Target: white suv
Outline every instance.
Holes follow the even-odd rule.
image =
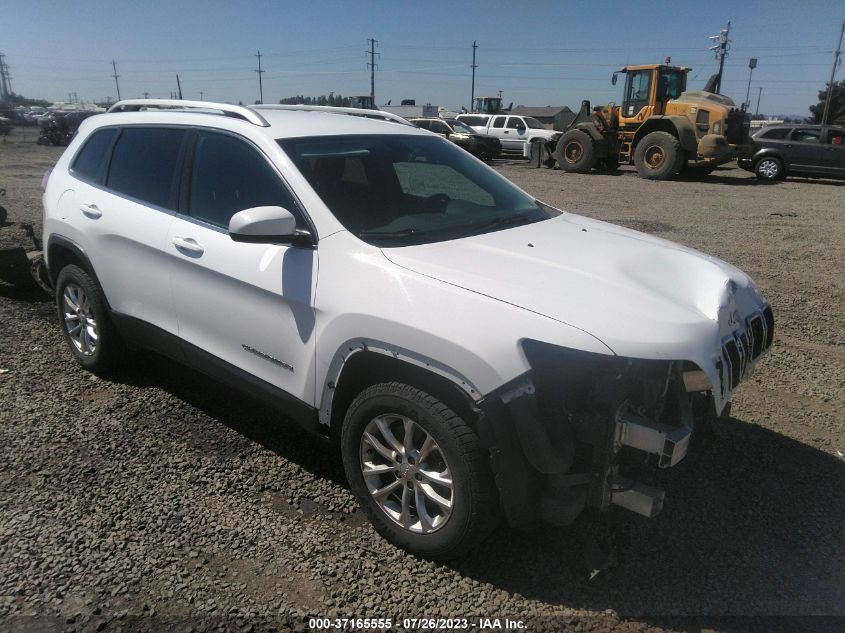
[[[196,102],[128,101],[86,121],[50,175],[44,196],[44,244],[63,332],[75,357],[86,369],[105,373],[133,347],[154,349],[276,405],[281,415],[338,442],[350,486],[378,530],[395,544],[430,558],[458,556],[485,537],[503,515],[514,526],[570,523],[585,506],[605,509],[617,504],[651,517],[661,509],[663,492],[629,479],[629,458],[668,468],[684,457],[693,429],[726,411],[732,392],[772,344],[774,317],[766,301],[749,277],[722,261],[666,241],[554,209],[533,198],[453,144],[386,112],[290,106],[243,107]]]

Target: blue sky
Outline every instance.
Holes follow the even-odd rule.
[[[453,108],[470,103],[471,42],[478,41],[476,95],[503,93],[505,102],[528,105],[568,105],[574,109],[587,97],[595,104],[621,100],[621,86],[610,85],[611,71],[625,64],[660,62],[669,54],[675,64],[691,66],[690,87],[700,88],[717,66],[707,38],[732,20],[730,49],[722,91],[741,103],[746,96],[749,57],[760,58],[752,80],[752,111],[756,105],[757,87],[763,88],[760,112],[805,114],[829,76],[841,22],[845,19],[845,0],[762,1],[586,2],[542,1],[353,1],[241,2],[145,0],[141,2],[50,2],[31,0],[4,4],[0,26],[0,52],[5,53],[15,93],[61,101],[74,91],[82,99],[99,100],[116,95],[110,60],[117,60],[122,98],[150,96],[169,97],[179,73],[185,98],[251,103],[258,98],[255,51],[262,50],[265,103],[298,94],[369,94],[370,79],[365,52],[368,37],[378,39],[377,104],[409,98]]]

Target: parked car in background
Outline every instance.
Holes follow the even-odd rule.
[[[8,134],[11,130],[13,126],[11,120],[5,117],[0,116],[0,136],[4,136]]]
[[[738,165],[742,168],[751,171],[761,180],[780,180],[789,175],[797,175],[816,178],[823,177],[845,177],[845,126],[827,126],[808,124],[791,124],[764,127],[753,135],[754,152],[750,157],[738,159]]]
[[[489,160],[500,156],[502,152],[502,145],[497,138],[480,133],[459,120],[453,119],[427,118],[410,118],[409,121],[418,127],[440,134],[475,156],[483,160]]]
[[[533,140],[549,141],[560,133],[546,128],[543,124],[531,117],[504,114],[498,115],[460,114],[456,119],[469,126],[477,132],[497,138],[501,143],[503,151],[514,153],[527,156],[527,148]]]

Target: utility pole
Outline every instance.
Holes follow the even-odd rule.
[[[177,85],[178,93],[178,99],[181,100],[183,99],[182,94],[180,81],[179,76],[180,75],[176,74]]]
[[[120,101],[121,99],[118,80],[119,75],[117,74],[116,67],[116,63],[114,59],[112,60],[113,72],[113,76],[115,80],[116,87],[117,93],[117,100]]]
[[[373,101],[373,105],[375,105],[375,99],[374,76],[377,67],[374,60],[376,55],[375,48],[378,42],[375,39],[371,38],[367,40],[370,47],[368,53],[370,56],[370,60],[367,65],[370,70],[371,78],[371,85],[370,96]]]
[[[475,79],[475,71],[477,67],[476,60],[476,50],[478,47],[476,41],[474,41],[472,46],[473,50],[473,58],[471,67],[472,69],[472,83],[471,92],[470,111],[474,110],[474,101]]]
[[[750,88],[753,69],[755,69],[757,64],[757,58],[751,58],[749,61],[749,78],[748,82],[747,93],[745,103],[745,108],[747,111],[750,107]]]
[[[204,99],[204,92],[202,91],[200,91],[200,95],[201,99],[199,100],[203,101]]]
[[[839,62],[843,37],[845,33],[845,22],[844,20],[841,28],[839,40],[836,52],[835,53],[833,66],[832,68],[830,80],[828,84],[827,93],[821,123],[823,126],[827,121],[834,85],[835,74],[837,66]]]
[[[254,71],[257,72],[259,80],[259,90],[260,94],[259,103],[263,104],[263,89],[262,74],[267,71],[262,70],[261,61],[262,55],[259,50],[254,56],[256,56],[258,60],[258,69]]]
[[[7,81],[7,67],[4,60],[5,56],[4,54],[0,53],[0,102],[4,102],[11,97],[11,89],[9,84]]]
[[[728,37],[730,29],[730,20],[726,28],[721,30],[719,34],[708,38],[717,43],[708,50],[714,50],[719,61],[719,69],[715,86],[714,92],[720,95],[725,56],[726,58],[729,46],[729,41]]]
[[[755,112],[755,116],[758,115],[759,111],[760,102],[762,90],[764,88],[760,87],[758,89],[758,95],[757,106]]]

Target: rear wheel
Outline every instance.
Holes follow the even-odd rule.
[[[777,157],[763,157],[757,161],[754,167],[754,172],[757,178],[762,180],[773,181],[778,180],[784,177],[783,163]]]
[[[446,559],[462,556],[489,534],[499,518],[499,504],[486,453],[472,429],[446,405],[431,395],[405,384],[394,382],[371,386],[358,395],[348,409],[341,434],[341,447],[345,471],[352,490],[379,533],[397,546],[427,558]]]
[[[640,177],[648,179],[663,180],[674,178],[679,173],[684,161],[685,156],[677,138],[668,132],[657,131],[648,134],[640,140],[634,153],[634,163]]]
[[[579,130],[570,130],[559,139],[555,147],[554,156],[560,168],[565,171],[575,173],[586,173],[593,169],[596,163],[594,141],[586,132]]]
[[[56,284],[56,302],[63,333],[73,355],[80,364],[87,369],[96,373],[108,372],[115,367],[124,349],[119,335],[110,320],[103,292],[95,280],[81,268],[75,265],[68,265],[59,272]]]

